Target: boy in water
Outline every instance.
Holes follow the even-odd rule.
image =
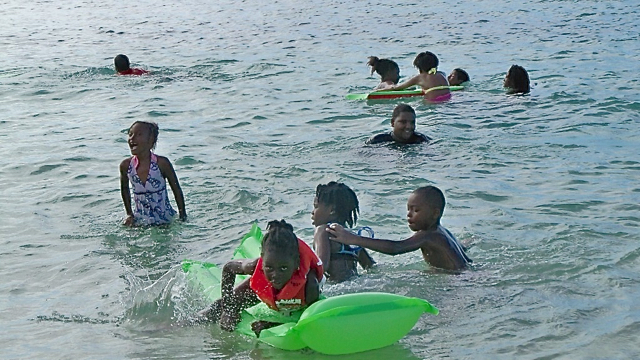
[[[331,240],[350,245],[360,246],[390,255],[402,254],[420,249],[425,261],[435,267],[450,270],[460,270],[466,268],[472,260],[466,255],[462,247],[448,230],[440,225],[440,219],[445,207],[445,199],[443,193],[437,188],[433,186],[427,186],[416,189],[409,197],[407,204],[408,211],[407,216],[410,229],[416,232],[413,236],[401,241],[379,240],[355,235],[336,224],[331,224],[327,229],[331,236]]]
[[[394,110],[392,114],[391,124],[393,131],[386,133],[374,135],[365,144],[374,144],[390,142],[394,142],[402,144],[414,144],[428,142],[430,138],[420,133],[415,132],[416,122],[416,117],[415,110],[410,105],[404,104],[399,104]]]
[[[460,68],[455,68],[449,75],[447,79],[448,79],[450,85],[453,86],[461,85],[462,84],[470,81],[470,77],[466,71]]]
[[[118,75],[132,75],[137,76],[144,75],[149,73],[149,71],[139,68],[130,68],[130,62],[127,56],[122,54],[118,54],[114,59],[114,65]]]

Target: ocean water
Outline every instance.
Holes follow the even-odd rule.
[[[178,266],[185,257],[224,264],[253,221],[289,220],[303,240],[312,239],[310,215],[316,185],[341,180],[357,191],[361,209],[360,225],[372,226],[379,238],[402,239],[412,234],[406,224],[406,200],[412,189],[430,184],[443,189],[448,202],[442,221],[468,247],[474,266],[458,276],[432,270],[416,252],[394,257],[373,253],[379,265],[351,282],[325,286],[328,295],[367,291],[384,291],[427,299],[442,311],[438,316],[424,316],[404,339],[391,347],[334,359],[628,359],[640,357],[640,154],[639,9],[637,1],[455,1],[436,3],[409,1],[187,1],[172,3],[145,0],[122,5],[88,0],[30,1],[5,0],[0,9],[0,296],[0,359],[323,359],[313,351],[283,352],[211,326],[176,326],[206,304],[188,289]],[[390,114],[399,101],[346,101],[344,94],[367,91],[379,83],[364,64],[370,55],[397,60],[404,78],[417,72],[410,66],[416,54],[426,49],[438,54],[443,72],[460,66],[470,72],[472,84],[446,104],[430,105],[418,99],[405,100],[417,109],[418,130],[435,139],[430,145],[405,147],[363,145],[369,135],[390,130]],[[156,152],[171,159],[184,191],[189,220],[166,228],[126,228],[120,225],[124,213],[119,191],[118,164],[129,155],[125,132],[135,120],[156,121],[161,128]],[[529,96],[507,96],[502,89],[502,77],[513,63],[527,68],[534,88]],[[119,53],[127,54],[134,65],[153,71],[151,77],[114,77],[112,58]]]

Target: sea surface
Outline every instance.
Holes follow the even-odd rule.
[[[286,352],[219,329],[216,325],[178,326],[207,304],[189,288],[178,266],[185,257],[224,264],[254,220],[264,227],[269,220],[286,218],[305,241],[313,239],[310,216],[316,185],[335,180],[347,183],[360,197],[360,225],[373,226],[377,237],[398,240],[412,235],[406,223],[406,200],[413,189],[432,184],[443,190],[448,203],[441,222],[467,246],[474,267],[457,275],[431,269],[416,252],[393,257],[373,252],[378,265],[354,280],[324,287],[328,296],[374,290],[425,298],[441,310],[438,316],[424,315],[407,336],[391,347],[332,359],[640,359],[640,58],[640,5],[637,0],[603,1],[328,1],[281,0],[138,2],[5,0],[0,8],[0,359],[325,359],[314,351]],[[390,115],[399,101],[346,101],[345,94],[368,91],[379,83],[365,65],[369,55],[397,60],[404,78],[414,75],[413,58],[425,49],[438,54],[442,72],[461,66],[469,72],[472,84],[442,105],[427,104],[418,98],[404,100],[416,109],[418,130],[434,139],[431,144],[405,147],[363,145],[370,135],[390,130]],[[161,126],[156,152],[171,159],[185,195],[188,219],[163,228],[128,228],[120,225],[125,213],[120,196],[118,164],[129,155],[125,134],[134,120],[155,121]],[[530,96],[508,96],[502,88],[502,78],[512,63],[526,67],[533,82]],[[133,65],[152,71],[149,77],[115,77],[112,57],[127,53]]]

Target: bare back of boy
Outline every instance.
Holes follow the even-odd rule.
[[[436,230],[421,230],[416,232],[409,240],[416,238],[416,242],[421,244],[420,249],[425,261],[433,266],[444,269],[452,270],[456,270],[465,268],[471,260],[467,257],[462,248],[450,232],[442,226],[438,226]]]

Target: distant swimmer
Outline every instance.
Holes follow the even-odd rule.
[[[377,134],[365,142],[368,144],[374,144],[390,142],[394,142],[402,144],[412,144],[425,143],[431,140],[429,137],[415,131],[416,125],[416,117],[415,110],[410,106],[406,104],[400,104],[393,110],[391,121],[392,131],[388,133]]]
[[[449,88],[449,83],[446,77],[442,72],[438,72],[437,68],[439,61],[436,55],[428,51],[416,55],[413,64],[419,70],[419,74],[408,80],[400,84],[389,87],[387,90],[402,90],[419,84],[425,92],[424,99],[433,102],[439,102],[449,100],[451,96]]]
[[[448,77],[448,81],[451,86],[457,86],[470,81],[470,77],[466,71],[460,68],[456,68],[450,73]]]
[[[327,227],[331,240],[350,245],[361,246],[376,251],[391,255],[396,255],[418,250],[422,252],[424,260],[432,266],[448,270],[460,270],[466,268],[472,261],[465,253],[464,249],[450,232],[439,223],[445,207],[445,199],[443,193],[437,187],[431,186],[417,188],[409,197],[407,203],[407,217],[409,228],[416,233],[407,239],[398,241],[374,239],[353,234],[337,224],[333,224]]]
[[[375,72],[379,74],[381,78],[381,83],[373,90],[384,90],[392,86],[397,84],[399,81],[399,74],[400,72],[398,64],[394,61],[389,59],[380,59],[374,56],[369,56],[367,65],[371,67],[371,75]]]
[[[131,68],[129,59],[126,55],[120,54],[114,58],[114,62],[115,68],[119,76],[120,75],[131,75],[138,76],[147,74],[151,73],[149,71],[139,68]]]
[[[509,69],[504,79],[504,86],[507,90],[509,94],[525,94],[530,92],[530,82],[528,74],[526,70],[522,66],[516,65],[512,65]]]
[[[180,219],[185,221],[187,217],[184,200],[183,193],[171,162],[165,157],[157,155],[152,152],[155,147],[159,132],[158,125],[150,122],[137,121],[129,128],[128,137],[128,143],[132,156],[121,162],[120,167],[120,173],[121,195],[127,215],[123,224],[128,226],[141,225],[160,225],[170,223],[176,213],[169,202],[165,179],[167,180],[175,197],[179,212]],[[131,196],[129,182],[133,187],[135,210],[131,208]]]

